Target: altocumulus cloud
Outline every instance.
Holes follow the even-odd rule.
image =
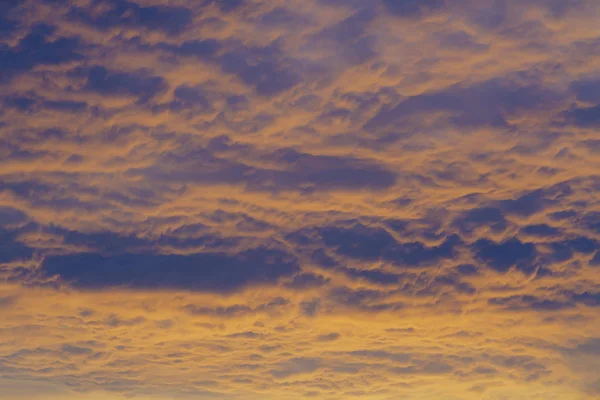
[[[51,399],[146,398],[278,399],[283,398],[465,398],[589,399],[599,393],[597,369],[600,275],[599,142],[600,104],[598,2],[593,0],[420,0],[298,0],[266,2],[255,0],[149,0],[53,1],[13,0],[0,2],[0,333],[0,387],[7,398],[24,400],[36,395]]]

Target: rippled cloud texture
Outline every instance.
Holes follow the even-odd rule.
[[[4,399],[301,399],[593,399],[600,395],[600,3],[596,0],[12,0],[0,2],[0,394]]]

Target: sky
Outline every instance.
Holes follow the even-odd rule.
[[[464,400],[586,400],[600,397],[600,1],[586,0],[2,0],[0,8],[0,398],[10,400],[234,400],[351,399]]]

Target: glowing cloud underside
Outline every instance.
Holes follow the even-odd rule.
[[[0,3],[0,397],[12,400],[179,399],[529,399],[585,400],[600,397],[600,3],[596,0],[11,0]]]

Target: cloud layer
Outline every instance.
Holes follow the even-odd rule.
[[[12,399],[53,398],[228,399],[397,399],[590,399],[600,394],[598,371],[600,304],[600,88],[598,2],[593,0],[378,1],[302,0],[161,1],[13,0],[0,4],[0,313],[0,388]]]

